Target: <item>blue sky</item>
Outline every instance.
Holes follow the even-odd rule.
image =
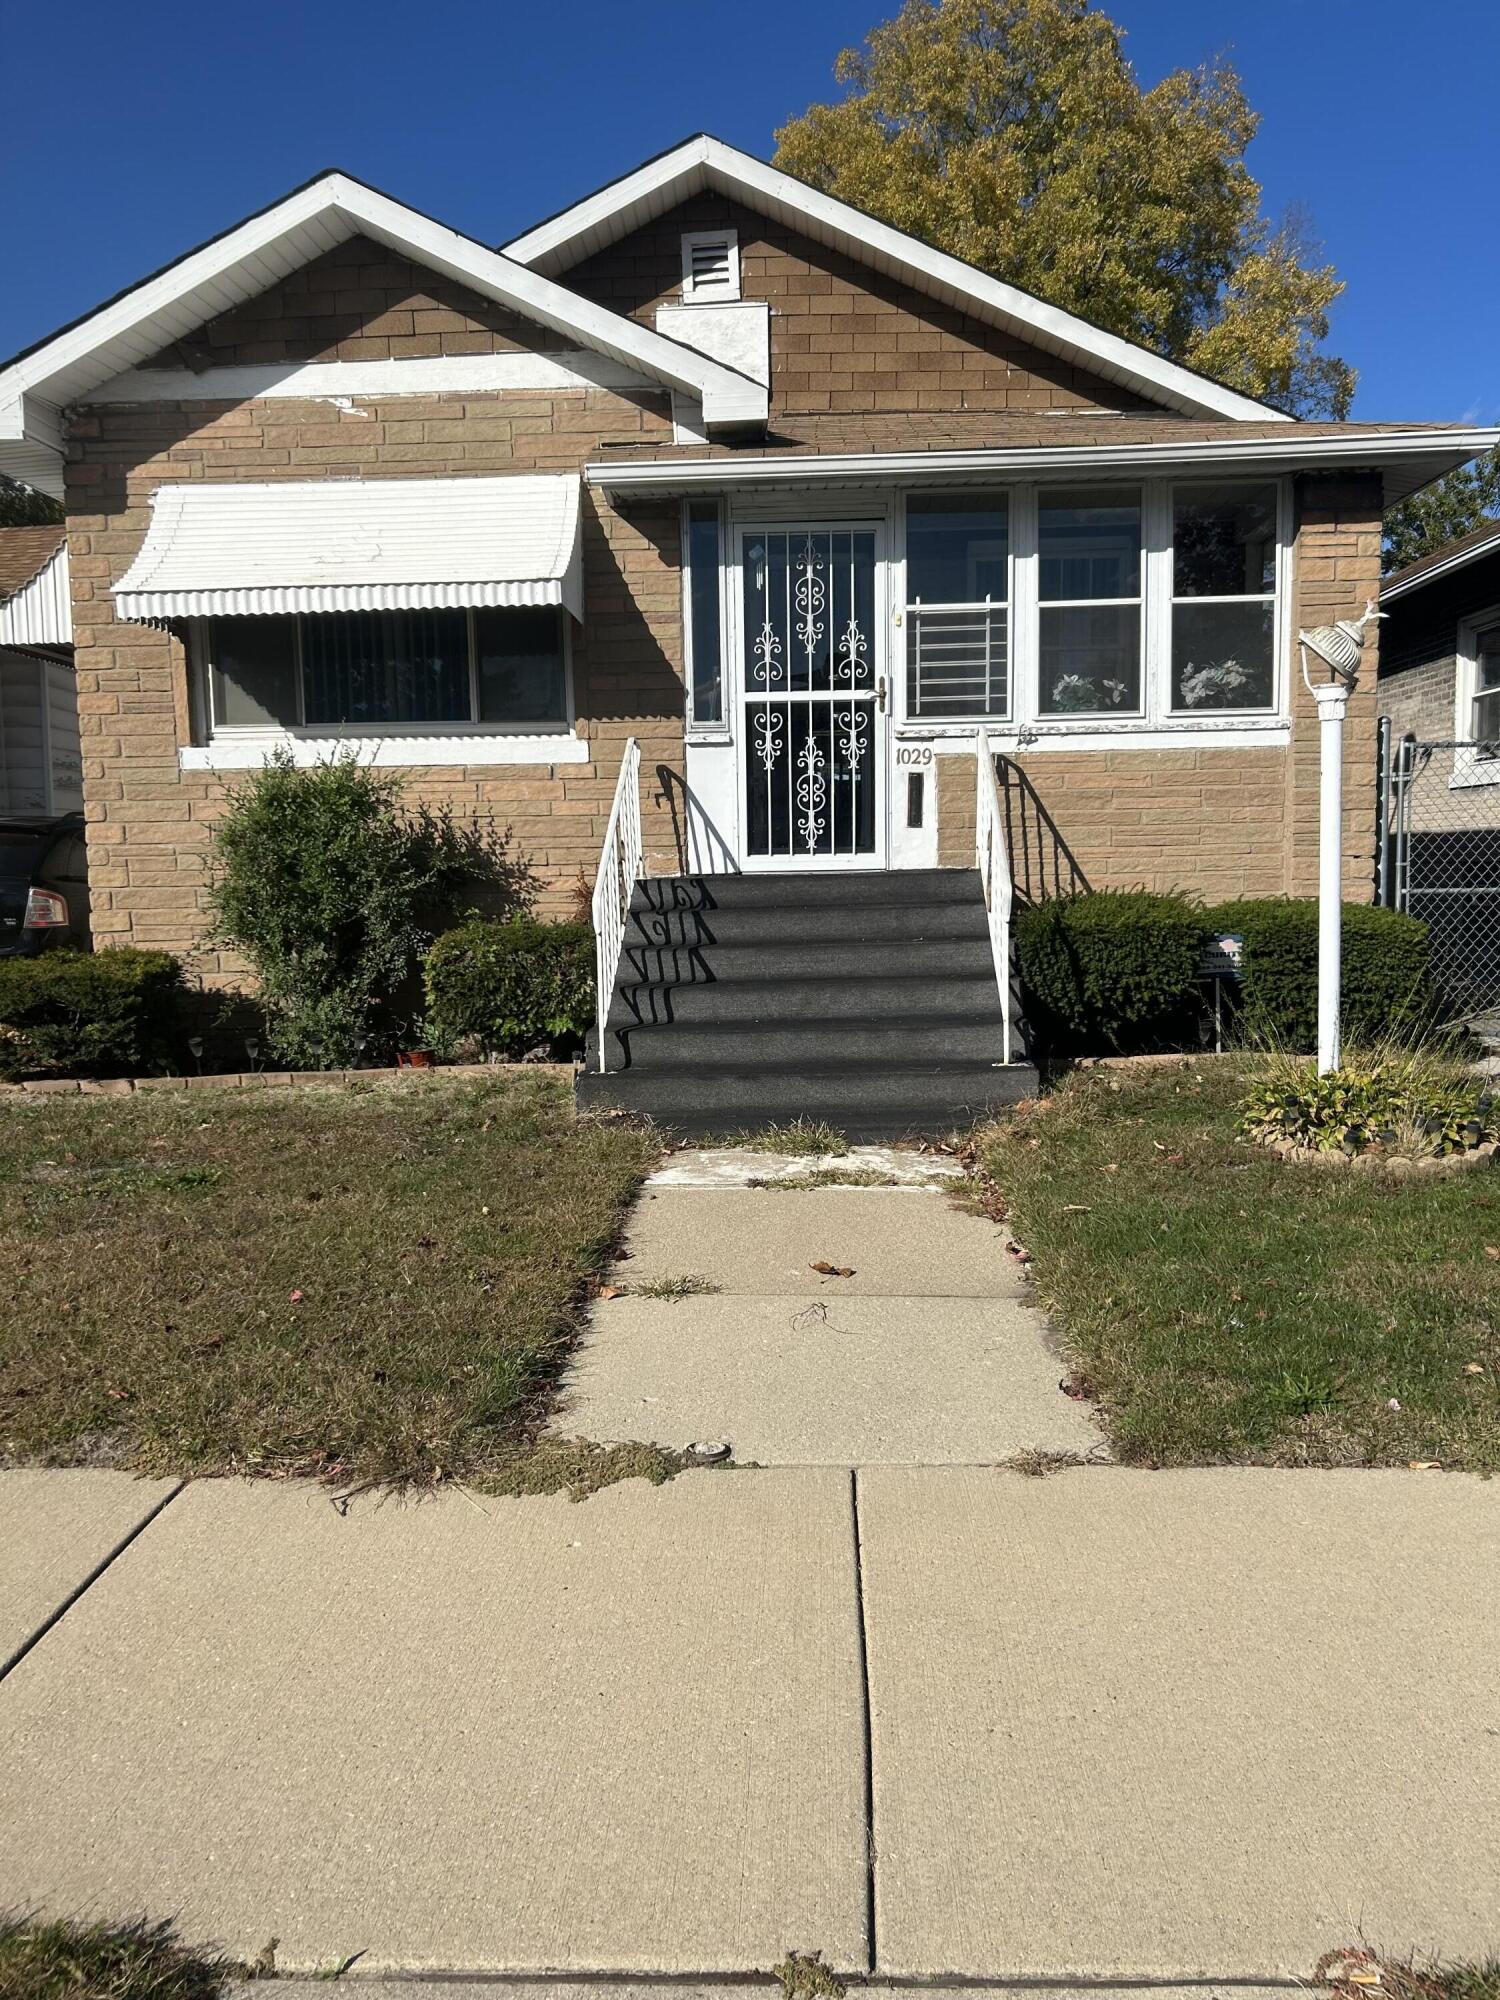
[[[895,0],[762,0],[752,9],[712,0],[491,0],[486,4],[263,0],[253,9],[76,0],[67,5],[10,7],[4,23],[6,114],[0,125],[0,216],[7,282],[0,289],[0,356],[9,354],[326,166],[339,165],[476,236],[497,242],[697,128],[767,156],[776,124],[831,92],[834,54],[895,8]],[[1483,0],[1113,0],[1144,81],[1228,48],[1264,121],[1249,160],[1273,210],[1300,203],[1349,287],[1336,312],[1334,345],[1360,369],[1356,417],[1500,422],[1500,202],[1497,198],[1495,78],[1500,74],[1500,4]]]

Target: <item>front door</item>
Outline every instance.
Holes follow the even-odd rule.
[[[741,859],[747,869],[879,868],[885,865],[887,707],[877,527],[820,525],[777,525],[738,529],[740,692],[739,740]]]

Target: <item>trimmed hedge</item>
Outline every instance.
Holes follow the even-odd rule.
[[[526,1056],[543,1049],[560,1058],[579,1050],[594,1018],[594,938],[589,925],[575,922],[547,923],[525,915],[501,921],[475,919],[439,935],[425,956],[427,1030],[435,1047],[477,1046],[485,1055]]]
[[[1014,926],[1026,1013],[1039,1043],[1048,1053],[1133,1052],[1198,1041],[1195,1022],[1200,1007],[1196,981],[1206,931],[1204,914],[1181,895],[1132,890],[1087,892],[1034,904],[1019,911]]]
[[[1292,1051],[1311,1051],[1317,1046],[1317,962],[1318,906],[1315,899],[1242,899],[1217,905],[1204,913],[1210,933],[1237,932],[1245,939],[1240,995],[1239,1028],[1247,1038]],[[1418,1034],[1432,1019],[1434,1008],[1427,925],[1403,913],[1357,904],[1344,904],[1342,926],[1341,1026],[1344,1039],[1355,1043]]]
[[[34,957],[0,959],[0,1077],[12,1081],[53,1076],[127,1076],[170,1066],[182,994],[179,962],[168,953],[113,946],[95,953],[66,949],[48,950]]]

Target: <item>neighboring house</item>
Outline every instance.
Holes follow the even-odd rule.
[[[1386,578],[1380,600],[1388,615],[1382,629],[1377,705],[1389,724],[1386,816],[1388,843],[1382,877],[1384,900],[1429,922],[1440,976],[1453,1001],[1467,1011],[1500,1007],[1500,519],[1452,541]]]
[[[1295,627],[1359,613],[1378,587],[1381,510],[1500,436],[1456,426],[1301,423],[999,282],[711,138],[697,137],[493,251],[338,172],[321,177],[30,350],[0,372],[0,467],[67,496],[97,936],[191,950],[201,930],[205,848],[227,784],[279,744],[308,762],[343,744],[408,774],[412,792],[507,828],[560,911],[596,871],[628,738],[641,746],[643,872],[799,876],[752,890],[765,936],[790,937],[798,920],[763,913],[888,899],[908,913],[881,920],[908,942],[954,934],[920,916],[926,871],[974,866],[978,727],[1002,756],[1019,892],[1062,879],[1183,888],[1206,897],[1315,888],[1318,734],[1291,645]],[[1369,671],[1352,707],[1347,845],[1349,894],[1371,893],[1375,692]],[[880,1044],[980,1078],[997,1045],[988,1014],[962,1052],[923,1036],[915,1000],[888,992],[878,1007],[914,1024]],[[655,993],[705,939],[657,923],[625,963]],[[853,1059],[789,1028],[761,1068]],[[239,968],[210,958],[205,976],[228,983]]]
[[[51,817],[82,808],[83,799],[79,725],[72,657],[68,554],[63,526],[0,527],[0,819]]]

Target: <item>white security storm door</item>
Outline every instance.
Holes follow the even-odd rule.
[[[887,723],[877,530],[871,526],[781,525],[739,530],[741,690],[741,864],[750,869],[882,867],[885,849]]]

